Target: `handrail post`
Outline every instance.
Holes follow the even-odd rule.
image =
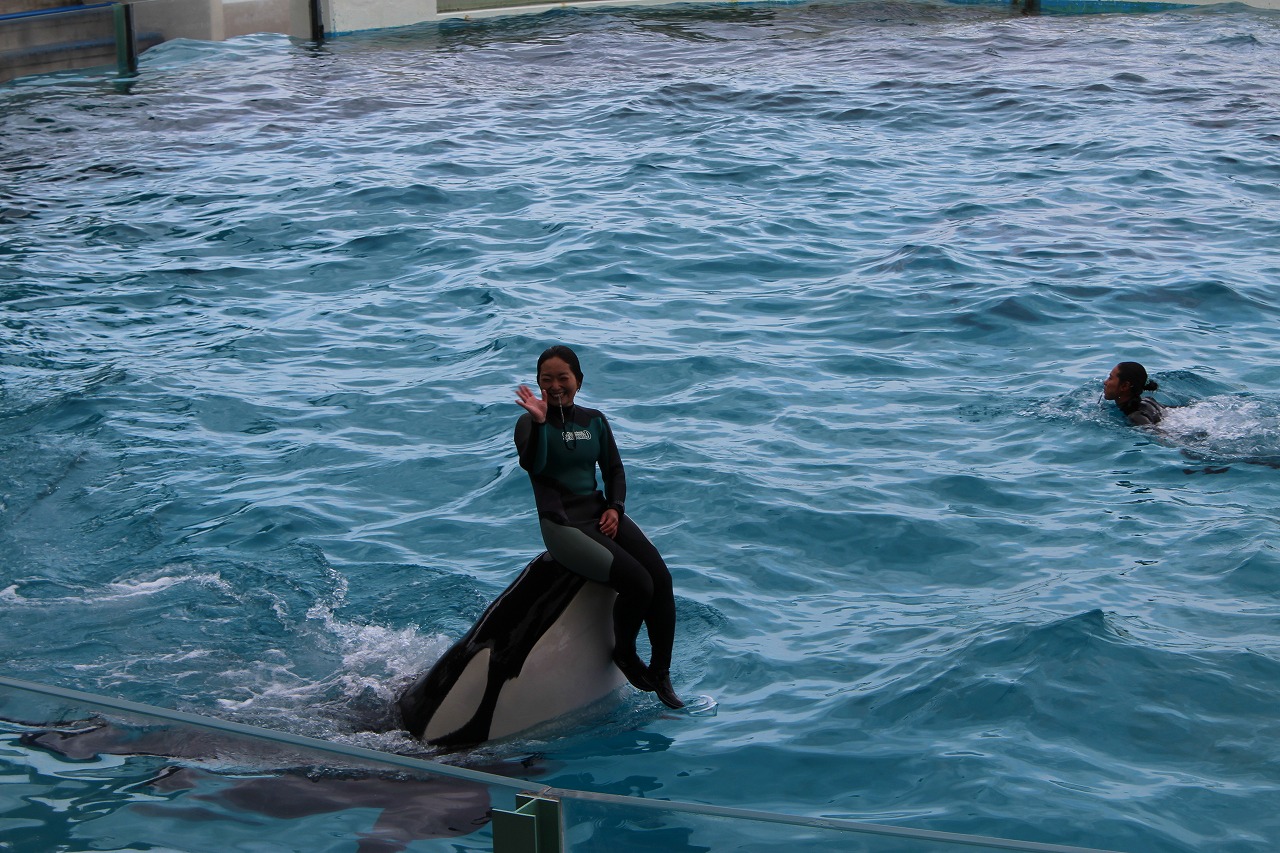
[[[118,2],[113,7],[117,65],[118,73],[122,76],[129,76],[137,73],[137,54],[133,20],[132,7],[128,3]]]
[[[308,5],[308,11],[310,22],[310,35],[311,41],[318,45],[324,41],[325,37],[322,0],[309,0]]]

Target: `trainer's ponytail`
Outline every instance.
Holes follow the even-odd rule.
[[[1144,366],[1136,362],[1129,361],[1118,364],[1118,380],[1121,385],[1129,385],[1135,396],[1139,395],[1144,391],[1152,391],[1157,390],[1158,386],[1154,380],[1149,380],[1147,372]]]

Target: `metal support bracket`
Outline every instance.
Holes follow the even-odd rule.
[[[559,799],[524,793],[516,795],[516,809],[512,811],[493,809],[492,815],[493,853],[562,853],[563,849]]]

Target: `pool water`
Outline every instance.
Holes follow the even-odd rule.
[[[135,80],[87,74],[29,78],[0,88],[0,615],[6,675],[397,753],[420,754],[390,709],[398,690],[441,655],[541,546],[528,482],[512,449],[515,391],[548,343],[570,343],[584,360],[583,402],[609,414],[628,468],[628,509],[673,566],[679,619],[674,684],[718,713],[679,715],[638,694],[502,743],[444,758],[561,787],[1132,851],[1270,851],[1280,845],[1280,608],[1276,530],[1280,492],[1280,15],[1234,6],[1154,14],[1022,17],[1002,7],[850,2],[566,12],[344,37],[315,48],[266,35],[217,44],[172,41],[145,53]],[[1144,362],[1172,408],[1161,429],[1134,429],[1099,395],[1113,364]],[[51,846],[74,836],[74,822],[50,821]]]

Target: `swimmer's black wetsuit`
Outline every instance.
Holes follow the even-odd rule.
[[[563,411],[549,406],[547,421],[538,425],[527,412],[518,419],[514,438],[521,466],[530,474],[544,543],[553,556],[569,569],[596,581],[605,583],[619,593],[614,609],[615,656],[635,657],[635,641],[642,623],[647,624],[652,650],[650,669],[664,673],[670,668],[675,624],[675,609],[671,575],[659,552],[624,512],[626,492],[625,473],[609,424],[600,411],[574,404]],[[610,507],[619,513],[619,527],[614,539],[603,534],[598,527],[600,516]],[[604,478],[604,493],[597,488],[595,472],[598,465]]]
[[[1131,424],[1138,425],[1153,425],[1159,423],[1164,413],[1164,407],[1151,397],[1140,397],[1136,399],[1131,399],[1123,403],[1117,401],[1117,405],[1126,416]]]

